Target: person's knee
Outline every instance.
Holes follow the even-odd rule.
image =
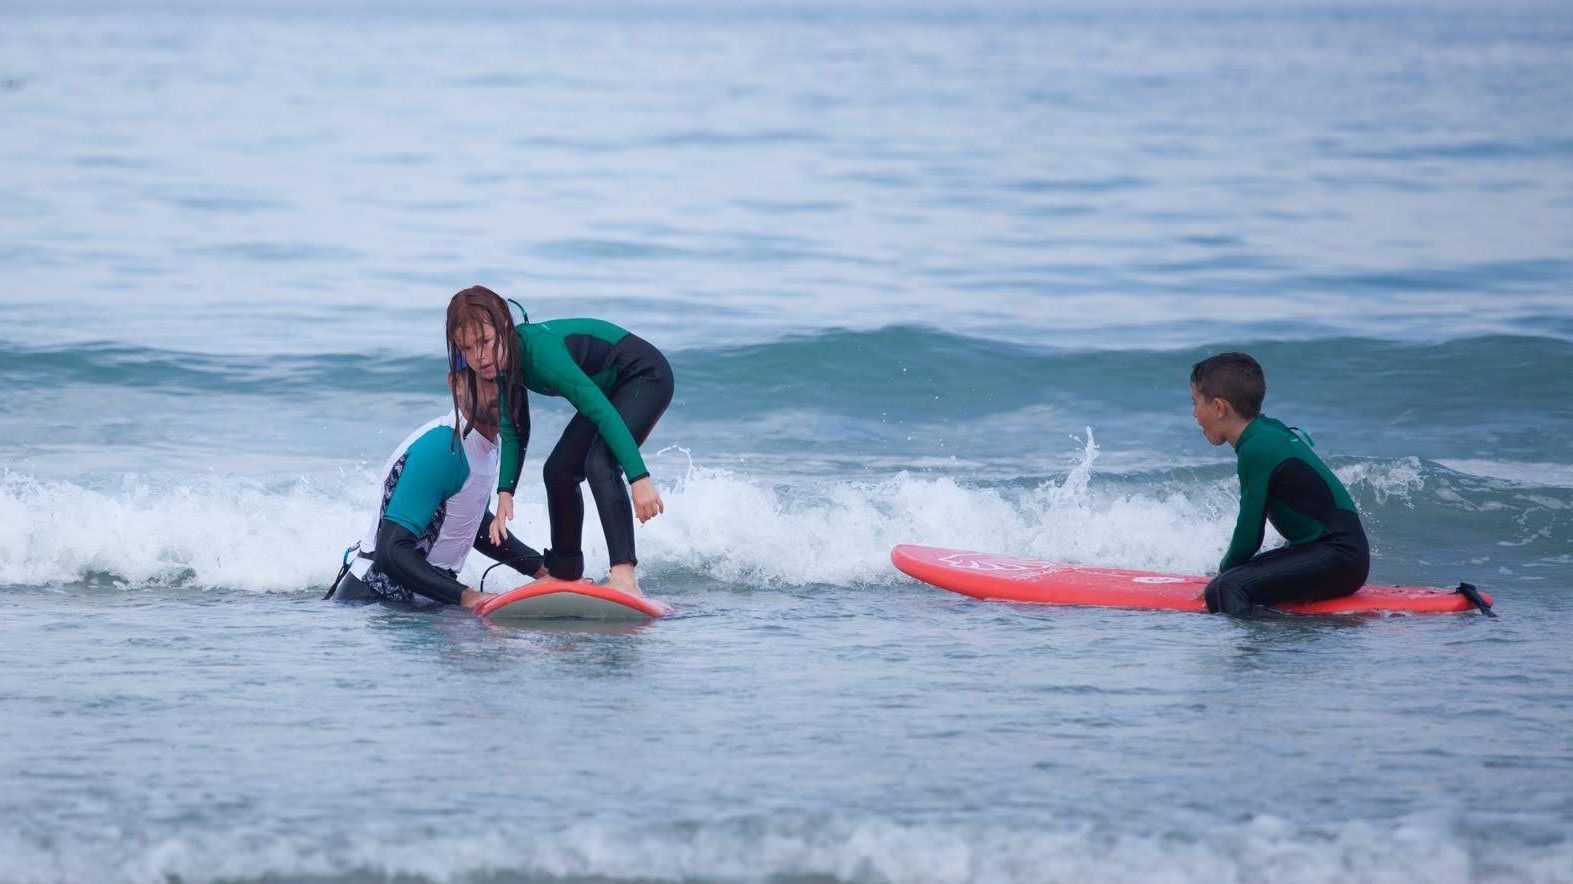
[[[583,471],[577,469],[565,459],[553,458],[548,458],[542,469],[542,475],[543,485],[550,489],[570,488],[578,485],[585,477]]]
[[[580,579],[584,572],[584,557],[582,552],[574,553],[567,553],[552,549],[547,549],[544,554],[544,563],[551,576],[560,580],[572,581]]]
[[[1219,613],[1221,609],[1221,605],[1219,599],[1222,578],[1221,575],[1212,579],[1205,588],[1204,595],[1205,606],[1208,613]]]
[[[585,458],[583,474],[587,481],[593,486],[621,485],[621,469],[611,452],[603,445],[596,445]]]
[[[1234,569],[1215,578],[1208,586],[1205,593],[1207,609],[1210,613],[1222,613],[1232,616],[1242,616],[1250,612],[1252,603],[1245,587],[1245,580]]]
[[[343,604],[362,605],[378,600],[380,596],[375,592],[363,581],[351,573],[345,573],[335,588],[334,592],[331,597],[333,601]]]

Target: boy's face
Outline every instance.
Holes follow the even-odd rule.
[[[1232,408],[1227,401],[1220,397],[1215,397],[1210,400],[1204,398],[1200,390],[1193,384],[1191,388],[1191,396],[1193,404],[1193,415],[1205,438],[1214,446],[1223,444],[1226,440],[1223,428],[1227,417],[1232,412]]]

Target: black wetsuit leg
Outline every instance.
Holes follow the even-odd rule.
[[[576,579],[582,575],[582,532],[584,505],[580,483],[587,481],[594,496],[607,543],[611,565],[637,564],[633,531],[633,513],[629,493],[622,480],[622,470],[594,424],[582,415],[576,415],[570,422],[542,468],[551,527],[552,546],[545,556],[546,566],[558,579]],[[675,382],[667,360],[654,346],[630,334],[616,345],[619,379],[606,395],[638,443],[642,445],[672,400]]]
[[[1219,575],[1209,583],[1205,595],[1208,612],[1244,616],[1255,606],[1273,606],[1290,602],[1320,601],[1350,595],[1363,586],[1369,571],[1369,547],[1359,520],[1349,513],[1350,519],[1337,518],[1337,530],[1314,542],[1271,550]]]
[[[543,560],[541,554],[518,539],[516,535],[510,533],[499,546],[490,541],[490,530],[495,517],[489,509],[483,515],[473,545],[474,549],[498,563],[506,565],[528,577],[534,577],[539,570]]]
[[[332,597],[335,602],[350,604],[362,604],[382,600],[382,596],[353,574],[346,572],[337,585]]]

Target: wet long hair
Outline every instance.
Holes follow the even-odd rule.
[[[456,375],[458,382],[450,384],[455,409],[462,419],[455,422],[454,441],[455,445],[478,424],[483,426],[500,424],[499,406],[505,401],[522,452],[527,446],[530,432],[530,421],[526,391],[518,372],[520,364],[519,338],[506,303],[496,292],[482,286],[472,286],[454,294],[448,306],[446,320],[446,338],[450,371]],[[459,331],[468,326],[491,329],[495,336],[501,393],[483,412],[479,392],[480,379],[472,367],[467,365],[456,342]]]

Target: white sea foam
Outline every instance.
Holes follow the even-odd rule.
[[[1237,510],[1235,482],[1231,479],[1144,489],[1095,472],[1098,449],[1090,433],[1065,478],[1031,487],[972,487],[952,479],[900,473],[885,481],[784,486],[697,464],[663,490],[667,513],[638,530],[641,561],[650,572],[696,571],[722,581],[754,585],[865,584],[898,580],[887,558],[892,545],[910,543],[1004,552],[1043,559],[1198,574],[1215,565],[1230,535]],[[0,583],[57,585],[106,575],[129,586],[186,584],[258,591],[301,591],[329,581],[346,547],[362,534],[376,506],[376,480],[363,469],[328,484],[303,480],[286,486],[266,486],[216,475],[171,486],[132,476],[115,488],[88,489],[69,482],[39,481],[13,472],[0,477]],[[1391,464],[1364,464],[1342,471],[1348,483],[1372,488],[1380,501],[1420,489],[1419,462],[1398,461]],[[527,483],[518,500],[515,529],[528,544],[546,546],[548,521],[540,489]],[[604,562],[606,550],[589,500],[584,545],[589,562]],[[488,561],[474,555],[462,576],[473,584]],[[1267,544],[1279,540],[1269,527]]]
[[[0,477],[0,583],[51,585],[103,574],[132,585],[165,584],[187,581],[259,591],[302,588],[333,576],[321,573],[342,555],[343,546],[361,532],[374,504],[375,485],[369,478],[360,484],[362,493],[347,497],[305,481],[280,489],[217,476],[172,487],[129,476],[117,489],[91,489],[62,481],[43,482],[12,472]]]
[[[1411,505],[1412,495],[1424,488],[1423,466],[1417,457],[1405,457],[1394,462],[1363,461],[1334,470],[1337,477],[1351,490],[1361,485],[1370,490],[1378,503],[1387,503],[1391,498]]]
[[[1093,471],[1098,449],[1089,432],[1081,457],[1064,479],[1029,489],[968,487],[952,479],[900,474],[884,482],[836,484],[806,493],[764,486],[723,470],[693,467],[670,496],[669,520],[650,524],[646,546],[654,562],[702,571],[721,580],[786,584],[886,582],[894,578],[887,555],[894,544],[909,543],[998,551],[1054,560],[1108,564],[1160,570],[1200,571],[1215,563],[1228,538],[1233,492],[1224,485],[1135,493],[1100,486]]]
[[[0,872],[0,884],[91,880],[141,882],[322,878],[449,882],[485,875],[531,880],[754,881],[795,879],[926,884],[969,882],[1132,880],[1171,882],[1360,882],[1573,881],[1573,849],[1566,840],[1544,847],[1496,845],[1486,857],[1474,855],[1448,827],[1426,820],[1381,824],[1358,822],[1308,828],[1263,815],[1244,823],[1208,826],[1195,833],[1158,835],[1102,831],[1092,828],[1009,828],[979,824],[909,824],[882,818],[734,819],[699,826],[625,827],[586,821],[552,831],[499,826],[463,835],[434,835],[379,827],[281,836],[258,828],[207,834],[193,832],[148,840],[133,838],[51,845],[9,833],[0,834],[0,852],[12,859]]]

